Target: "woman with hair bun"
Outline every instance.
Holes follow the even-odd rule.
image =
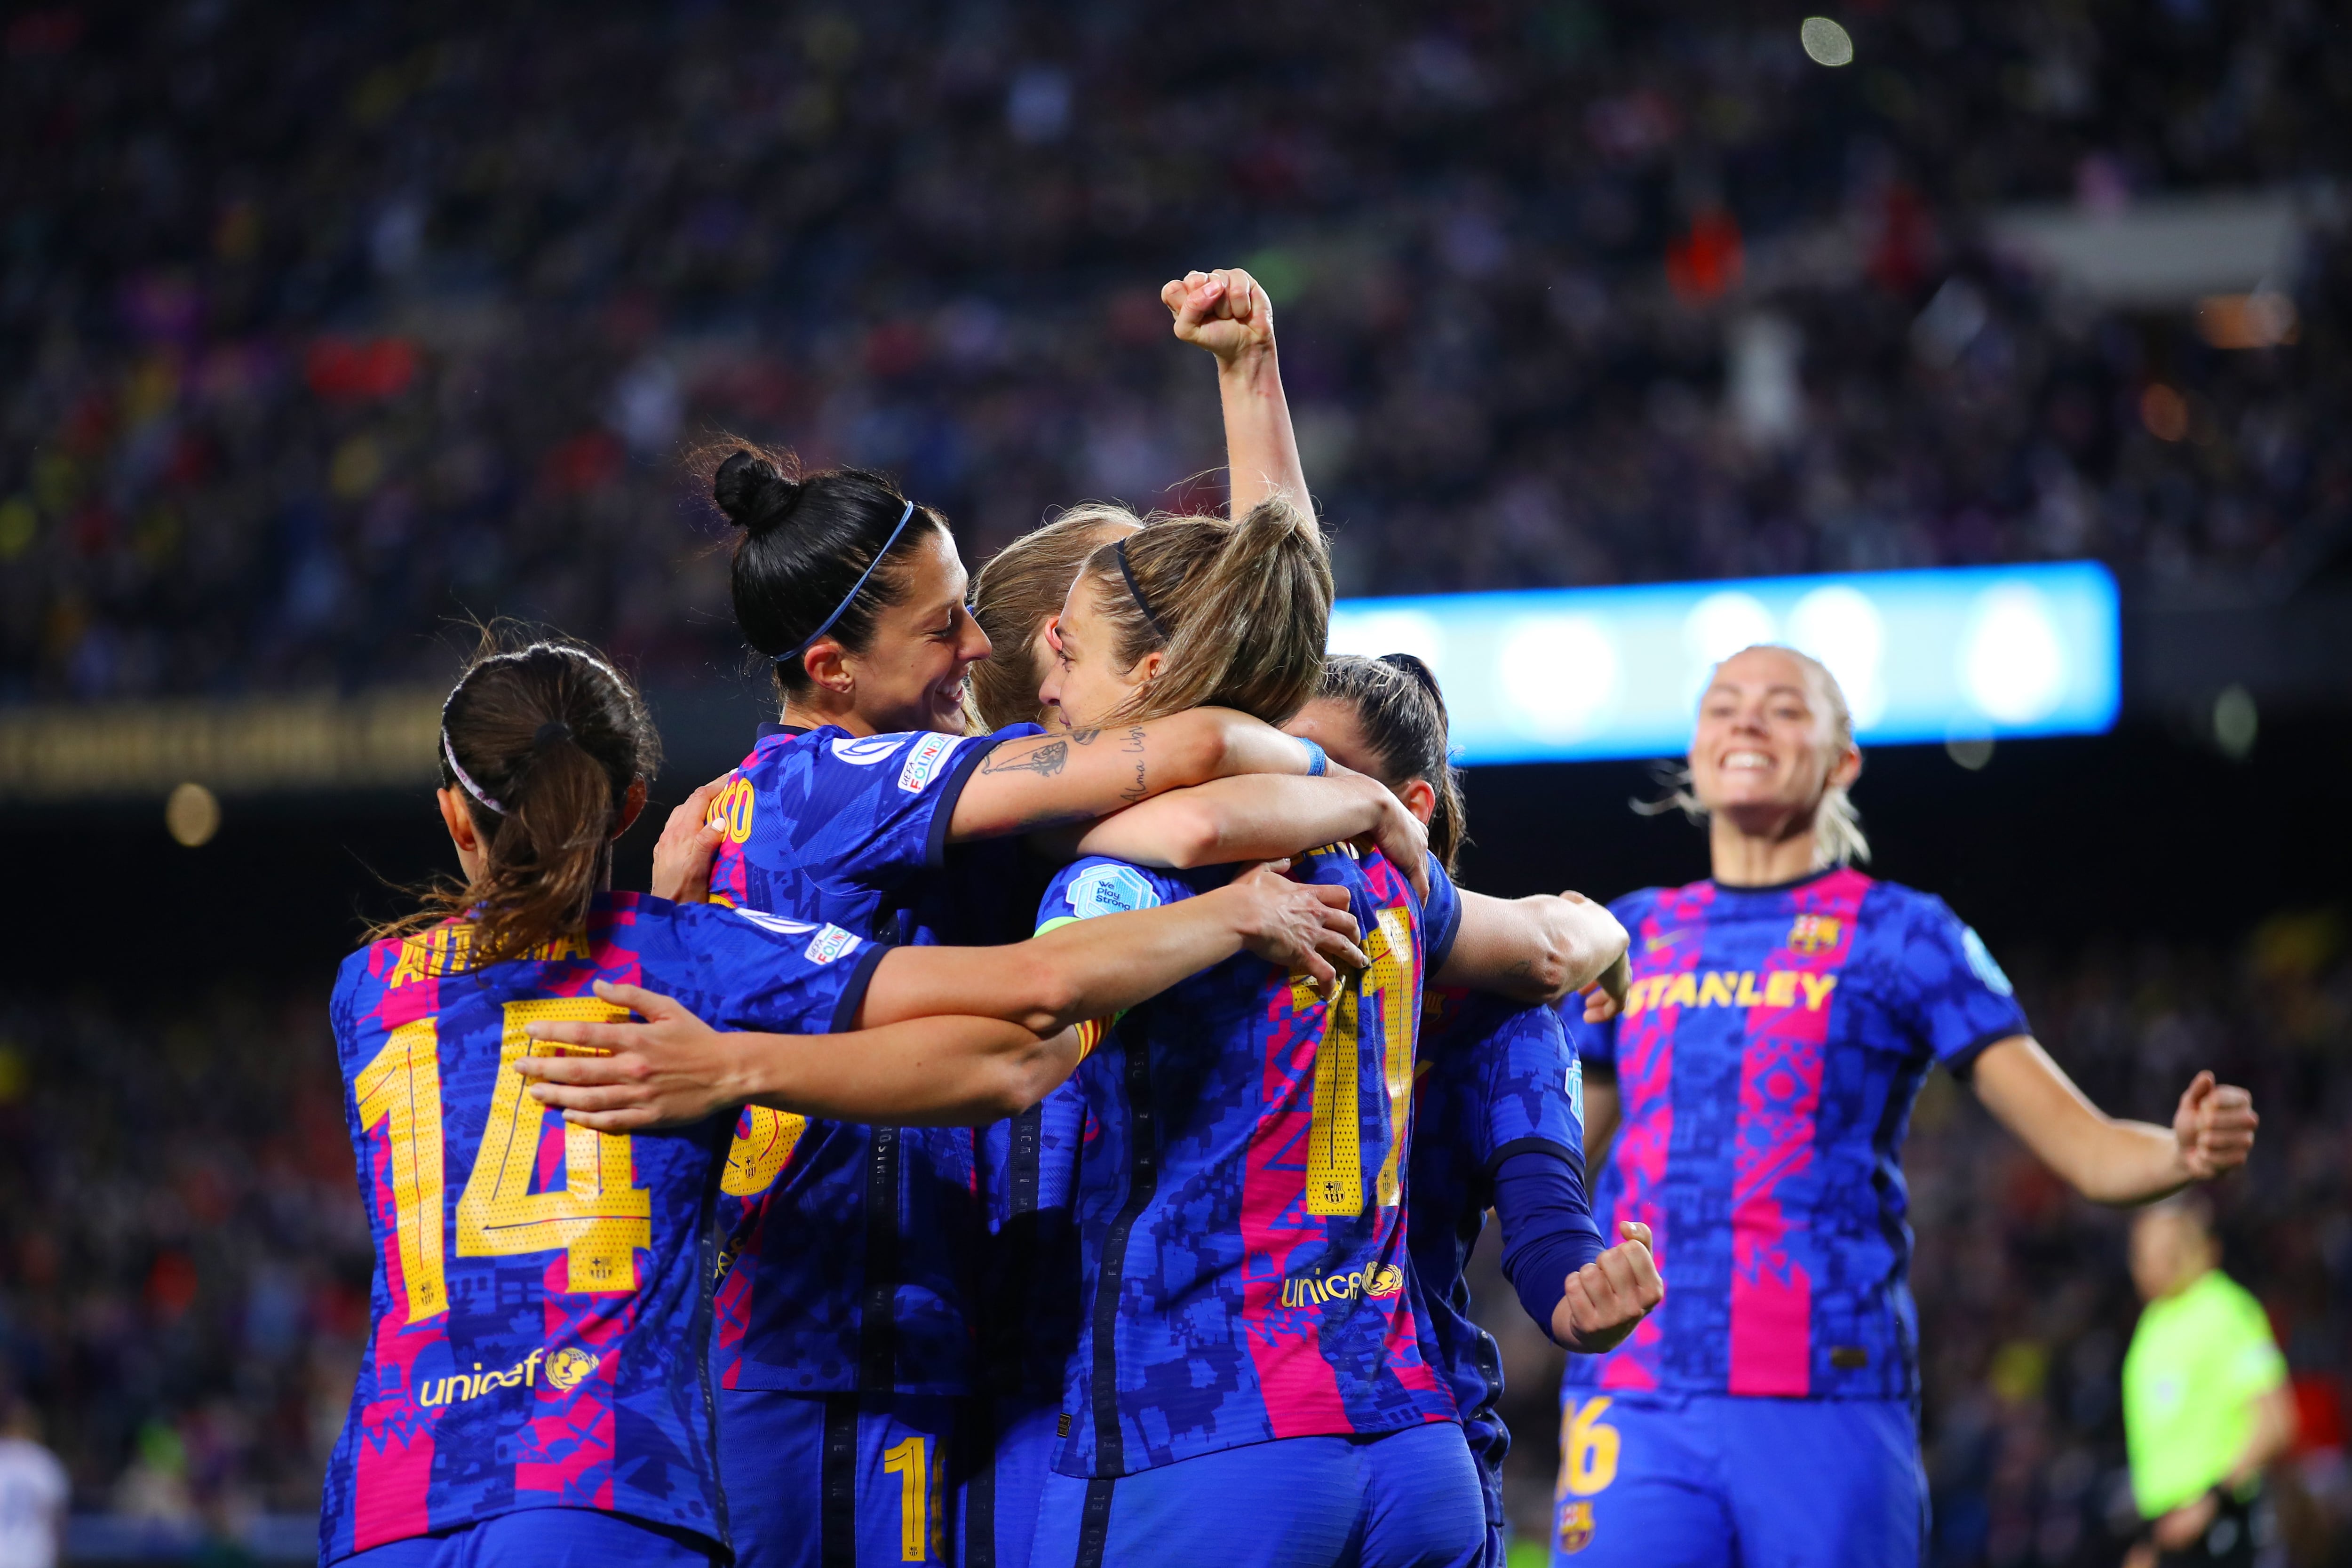
[[[1983,942],[1937,899],[1853,869],[1868,850],[1846,793],[1863,768],[1843,693],[1820,662],[1788,647],[1756,646],[1722,661],[1704,691],[1678,803],[1707,825],[1712,877],[1684,888],[1643,889],[1612,906],[1633,937],[1626,1007],[1586,1035],[1588,1149],[1603,1166],[1594,1205],[1606,1221],[1645,1225],[1674,1289],[1621,1348],[1570,1363],[1565,1378],[1555,1561],[1564,1567],[1714,1568],[1736,1562],[1916,1563],[1926,1544],[1927,1494],[1916,1436],[1917,1353],[1900,1151],[1913,1100],[1930,1067],[1941,1062],[2050,1168],[2095,1203],[2137,1205],[2235,1169],[2249,1157],[2256,1121],[2247,1092],[2197,1074],[2167,1127],[2110,1119],[2086,1100],[2031,1035],[2011,985]]]
[[[1196,920],[1154,911],[1091,946],[1056,939],[997,950],[899,950],[833,927],[609,892],[613,841],[640,813],[659,743],[638,695],[608,660],[577,643],[485,644],[444,702],[439,807],[464,873],[344,963],[331,1005],[352,1136],[377,1255],[369,1349],[326,1480],[320,1561],[362,1558],[378,1568],[634,1561],[704,1563],[729,1554],[707,1384],[709,1237],[735,1105],[747,1099],[789,1110],[945,1122],[986,1121],[1043,1095],[1076,1064],[1075,1018],[1137,1001],[1201,966],[1250,950],[1322,973],[1362,959],[1340,898],[1258,872]],[[730,1047],[739,1066],[723,1094],[681,1110],[662,1134],[635,1113],[548,1125],[536,1077],[555,1078],[631,1008]]]
[[[1048,826],[1073,829],[1160,866],[1273,858],[1308,844],[1371,837],[1417,861],[1421,827],[1369,779],[1307,776],[1313,752],[1251,715],[1209,708],[1055,735],[1024,722],[967,737],[961,710],[968,672],[992,650],[964,604],[965,574],[943,519],[866,470],[803,472],[788,456],[727,442],[703,455],[714,502],[738,530],[730,586],[745,640],[772,661],[782,713],[740,767],[674,814],[656,857],[656,890],[694,896],[707,853],[710,896],[737,906],[902,942],[1005,942],[1030,931],[1017,837]],[[979,1390],[975,1291],[993,1180],[969,1132],[815,1123],[786,1130],[749,1112],[740,1131],[746,1148],[790,1147],[761,1188],[730,1197],[730,1266],[719,1297],[719,1439],[728,1473],[772,1479],[742,1498],[737,1550],[747,1568],[838,1561],[850,1552],[931,1551],[909,1518],[940,1516],[929,1483],[952,1468],[960,1399]],[[1129,820],[1126,808],[1212,779],[1244,784],[1267,787],[1241,813],[1209,805]],[[1289,424],[1276,406],[1250,405],[1257,431]]]
[[[1451,1387],[1483,1490],[1487,1541],[1481,1568],[1502,1568],[1507,1545],[1500,1473],[1511,1436],[1497,1409],[1504,1390],[1501,1350],[1475,1321],[1465,1269],[1491,1208],[1500,1222],[1503,1269],[1530,1317],[1571,1353],[1595,1353],[1618,1344],[1664,1294],[1640,1224],[1621,1224],[1617,1246],[1606,1247],[1586,1197],[1579,1060],[1556,1008],[1455,987],[1431,987],[1423,996],[1407,1203],[1415,1287],[1430,1327],[1437,1363]],[[1318,691],[1286,728],[1389,786],[1430,829],[1432,853],[1450,872],[1466,835],[1463,795],[1449,756],[1448,713],[1433,674],[1412,654],[1333,657],[1327,661]],[[1586,991],[1588,1018],[1610,1016],[1616,1002],[1597,985]]]

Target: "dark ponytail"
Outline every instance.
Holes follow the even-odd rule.
[[[411,932],[456,916],[472,923],[467,961],[475,967],[529,953],[581,930],[592,898],[604,884],[621,811],[632,786],[658,771],[659,739],[639,694],[609,661],[585,645],[544,639],[507,648],[489,632],[444,705],[439,761],[444,786],[461,791],[484,851],[479,875],[467,886],[446,883],[427,892],[418,913],[370,932],[372,939]]]
[[[1347,703],[1353,710],[1365,739],[1378,759],[1380,780],[1394,788],[1415,777],[1431,784],[1437,799],[1428,827],[1430,849],[1450,874],[1467,838],[1465,811],[1458,771],[1451,763],[1448,716],[1437,679],[1423,660],[1407,652],[1372,658],[1358,655],[1332,655],[1326,659],[1317,697]]]
[[[772,660],[782,694],[787,699],[808,691],[813,683],[805,667],[805,647],[820,630],[854,653],[869,647],[879,612],[900,602],[906,590],[904,563],[915,544],[932,530],[946,531],[945,521],[928,507],[912,508],[888,477],[855,468],[803,472],[794,455],[729,438],[701,448],[688,460],[693,471],[707,478],[714,505],[740,533],[734,545],[730,578],[732,602],[741,633],[751,646]]]

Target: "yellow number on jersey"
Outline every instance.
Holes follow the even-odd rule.
[[[524,1055],[598,1054],[530,1037],[524,1028],[534,1020],[609,1021],[626,1017],[628,1010],[587,996],[507,1003],[499,1070],[480,1150],[457,1209],[459,1256],[516,1256],[562,1248],[568,1253],[568,1291],[620,1293],[636,1289],[635,1248],[651,1247],[650,1192],[633,1185],[631,1139],[568,1124],[564,1127],[566,1184],[544,1193],[531,1192],[546,1108],[526,1094],[524,1080],[510,1064]]]
[[[1558,1498],[1592,1496],[1609,1488],[1615,1477],[1619,1461],[1620,1434],[1612,1427],[1600,1424],[1599,1418],[1611,1407],[1613,1399],[1602,1395],[1587,1402],[1572,1402],[1564,1407],[1560,1445],[1562,1458],[1557,1491]]]
[[[1406,1139],[1413,1079],[1416,952],[1407,915],[1401,910],[1381,910],[1367,949],[1371,963],[1366,973],[1366,989],[1381,994],[1384,1045],[1384,1078],[1391,1129],[1388,1151],[1379,1179],[1378,1202],[1381,1207],[1396,1207],[1401,1202],[1400,1161]]]
[[[1382,1076],[1391,1135],[1378,1182],[1377,1203],[1392,1208],[1402,1201],[1398,1163],[1411,1102],[1413,1042],[1413,984],[1418,961],[1410,921],[1402,910],[1383,910],[1365,944],[1370,965],[1328,1002],[1325,1034],[1318,1045],[1310,1125],[1306,1197],[1307,1212],[1319,1215],[1354,1215],[1362,1210],[1361,1132],[1359,1076],[1362,997],[1378,996],[1382,1031]],[[1313,995],[1303,982],[1294,982],[1294,1003],[1303,1010]]]
[[[721,1181],[721,1192],[732,1196],[748,1197],[761,1194],[772,1184],[790,1159],[807,1127],[806,1118],[761,1106],[751,1106],[730,1145]]]
[[[396,1027],[374,1059],[358,1076],[352,1087],[363,1131],[388,1121],[386,1136],[394,1200],[397,1243],[411,1324],[446,1310],[442,1213],[446,1184],[436,1020],[429,1016]]]
[[[901,1560],[909,1563],[945,1560],[944,1517],[933,1506],[932,1483],[936,1478],[925,1437],[912,1435],[884,1451],[884,1470],[901,1477]]]

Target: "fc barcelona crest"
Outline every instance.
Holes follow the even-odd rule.
[[[1834,949],[1841,940],[1842,928],[1840,920],[1834,917],[1803,914],[1797,917],[1791,927],[1786,944],[1790,951],[1801,954],[1815,954]]]
[[[1559,1551],[1567,1553],[1579,1552],[1591,1542],[1594,1532],[1593,1506],[1590,1501],[1569,1501],[1561,1506],[1557,1534]]]

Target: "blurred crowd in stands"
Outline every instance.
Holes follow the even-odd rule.
[[[72,1473],[78,1508],[232,1527],[255,1513],[307,1514],[348,1399],[364,1321],[369,1259],[320,995],[227,991],[155,1005],[93,994],[56,1005],[0,1004],[0,1405],[14,1393],[32,1401]],[[2252,1169],[2217,1189],[2229,1268],[2268,1308],[2292,1366],[2304,1433],[2277,1493],[2297,1568],[2342,1562],[2352,1548],[2352,1472],[2346,1469],[2345,1356],[2352,1313],[2352,931],[2338,914],[2274,917],[2239,951],[2105,946],[2060,962],[2008,953],[2039,1034],[2096,1100],[2123,1113],[2164,1118],[2188,1078],[2206,1065],[2252,1089],[2264,1121]],[[1939,1073],[1919,1104],[1909,1152],[1938,1565],[2104,1565],[2116,1561],[2124,1501],[2117,1367],[2138,1308],[2125,1266],[2122,1217],[2074,1199]],[[1513,1389],[1512,1515],[1538,1539],[1548,1517],[1556,1444],[1557,1356],[1492,1272],[1481,1298],[1504,1344]]]
[[[2352,414],[2352,246],[2322,225],[2290,278],[2296,341],[2252,353],[2210,348],[2184,314],[2104,313],[2067,302],[1984,244],[1984,215],[2021,200],[2117,207],[2161,192],[2325,185],[2352,162],[2352,35],[2316,0],[1853,5],[1854,65],[1825,70],[1801,52],[1794,16],[1727,4],[1500,0],[1443,7],[1281,0],[1227,27],[1161,1],[302,6],[278,0],[13,6],[0,30],[0,701],[395,681],[438,672],[440,618],[466,610],[551,619],[680,679],[737,659],[715,530],[682,493],[680,443],[725,428],[892,470],[954,519],[972,560],[1078,499],[1213,500],[1220,455],[1209,366],[1169,340],[1156,287],[1185,267],[1249,264],[1277,302],[1287,381],[1346,592],[1579,584],[2089,555],[2168,577],[2296,579],[2339,553],[2352,530],[2352,454],[2325,435]],[[1730,367],[1745,352],[1796,371],[1797,397],[1742,404]]]

